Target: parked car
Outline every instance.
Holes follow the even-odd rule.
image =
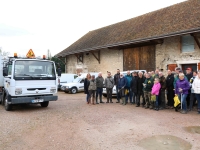
[[[61,88],[61,90],[65,92],[66,93],[70,93],[74,94],[78,92],[84,91],[84,81],[87,74],[88,73],[84,73],[82,74],[80,75],[82,76],[79,76],[70,83],[63,84]],[[98,73],[90,73],[91,75],[95,75],[96,78],[98,75]]]
[[[131,76],[133,72],[141,72],[146,73],[146,70],[130,70]],[[115,85],[113,88],[112,95],[116,95],[117,94],[116,87]],[[103,91],[103,96],[106,97],[107,95],[106,89],[104,86]],[[124,77],[125,76],[127,75],[127,71],[124,71],[119,73],[123,73]]]
[[[58,90],[61,90],[61,86],[65,83],[70,83],[71,82],[79,76],[76,74],[72,74],[64,73],[66,74],[61,74],[61,76],[58,80]]]

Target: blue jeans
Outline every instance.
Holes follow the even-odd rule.
[[[198,112],[200,112],[200,94],[195,94],[197,100],[198,106]]]
[[[98,102],[98,94],[100,98],[100,103],[102,100],[102,94],[103,88],[97,87],[96,94],[96,102]]]
[[[130,103],[132,103],[132,92],[130,88],[129,86],[129,88],[125,88],[125,90],[128,90],[128,94],[125,95],[126,103],[128,103],[128,97],[130,99]]]
[[[117,100],[118,102],[120,100],[120,96],[118,91],[119,89],[117,85],[116,88]]]
[[[159,95],[156,95],[156,107],[160,106],[159,105]]]
[[[181,98],[181,94],[179,94],[178,97],[182,104],[182,109],[185,111],[187,111],[187,104],[186,99],[188,94],[182,94],[182,101]]]
[[[87,94],[86,95],[86,102],[88,102],[88,100],[90,97],[89,93]]]

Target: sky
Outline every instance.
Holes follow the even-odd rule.
[[[50,51],[52,56],[53,56],[66,48],[90,31],[126,20],[156,10],[178,3],[185,1],[183,0],[0,0],[0,49],[5,52],[9,52],[11,57],[15,52],[20,56],[25,56],[30,48],[33,50],[36,56],[46,55],[48,50]]]

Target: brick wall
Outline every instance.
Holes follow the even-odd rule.
[[[82,72],[86,72],[84,73],[91,72],[102,72],[103,76],[105,77],[107,73],[107,71],[111,71],[112,74],[115,74],[117,69],[123,70],[123,50],[116,50],[104,49],[100,51],[100,65],[99,63],[94,56],[90,53],[87,56],[85,52],[83,58],[83,63],[77,63],[77,59],[75,55],[70,55],[66,57],[66,72],[69,73],[77,73],[76,70],[78,69],[82,69]],[[97,56],[97,52],[94,52],[96,56]]]

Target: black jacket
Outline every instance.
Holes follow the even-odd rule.
[[[85,94],[89,94],[88,89],[90,82],[87,78],[85,78],[84,83],[84,92]]]
[[[118,83],[120,76],[120,72],[119,74],[115,74],[114,77],[114,81],[115,85],[118,85]]]
[[[138,77],[137,82],[137,90],[139,91],[143,91],[143,84],[145,80],[145,78],[143,76],[142,78]]]
[[[137,78],[134,77],[133,76],[130,84],[130,87],[133,93],[134,92],[136,95],[137,91]]]
[[[190,81],[190,80],[193,76],[193,74],[192,73],[184,75],[187,77],[188,81]]]
[[[172,74],[170,75],[168,75],[166,79],[166,88],[167,90],[171,90],[174,89],[174,83],[173,85],[174,79],[174,75]]]

